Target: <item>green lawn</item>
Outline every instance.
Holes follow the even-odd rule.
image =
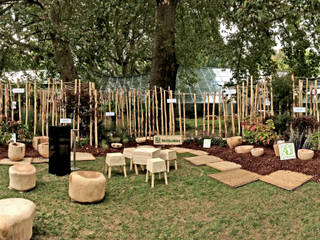
[[[164,180],[156,177],[155,188],[151,190],[150,183],[146,185],[144,173],[136,177],[131,171],[126,179],[121,175],[115,173],[106,185],[106,197],[103,202],[96,204],[79,204],[70,202],[68,195],[68,176],[58,177],[48,174],[47,165],[37,165],[37,187],[30,192],[22,193],[7,189],[8,183],[8,166],[0,166],[0,198],[23,197],[34,201],[37,206],[33,239],[163,239],[320,239],[320,184],[312,182],[308,183],[293,192],[288,192],[261,182],[256,182],[237,189],[233,189],[209,178],[207,175],[216,171],[208,167],[196,167],[183,160],[179,160],[179,171],[170,171],[168,176],[169,186],[164,185]],[[83,170],[93,170],[102,171],[104,162],[101,158],[93,162],[81,162],[77,165]],[[185,154],[178,157],[190,155]]]

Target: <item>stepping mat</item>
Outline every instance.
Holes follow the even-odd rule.
[[[0,160],[0,165],[7,165],[22,164],[31,164],[32,158],[24,158],[23,160],[19,161],[11,161],[10,159],[6,158]]]
[[[47,163],[49,162],[49,159],[48,158],[44,158],[38,157],[40,158],[32,158],[32,164],[36,164]]]
[[[256,181],[260,179],[260,175],[243,169],[234,169],[236,170],[225,171],[209,175],[209,177],[213,178],[229,186],[234,187],[239,187]]]
[[[277,171],[272,173],[268,175],[260,177],[261,182],[262,181],[290,191],[295,189],[300,186],[309,181],[314,176],[306,175],[302,173],[301,173],[285,170],[279,170]]]
[[[96,159],[91,153],[81,152],[76,152],[76,161],[87,161],[96,160]],[[73,161],[73,152],[71,152],[71,161]]]
[[[197,166],[204,165],[208,163],[213,163],[223,161],[222,159],[211,155],[201,155],[203,156],[187,157],[183,158],[188,161]]]
[[[220,162],[215,162],[207,163],[206,165],[210,167],[214,168],[221,171],[227,171],[231,170],[240,169],[242,166],[239,164],[234,163],[229,161],[218,161]]]
[[[190,149],[189,153],[191,153],[191,154],[199,156],[208,155],[208,152],[200,150],[192,150]]]
[[[192,149],[185,148],[179,147],[173,147],[169,149],[176,151],[178,153],[184,153],[192,151]]]

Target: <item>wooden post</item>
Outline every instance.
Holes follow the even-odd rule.
[[[317,86],[317,78],[315,81],[315,97],[316,111],[317,120],[319,123],[319,112],[318,101]]]
[[[80,141],[80,120],[81,122],[80,116],[80,112],[81,96],[81,81],[79,78],[78,87],[78,99],[77,114],[77,130],[78,128],[77,135],[77,141]]]
[[[308,88],[309,90],[308,86],[309,88],[308,78],[306,78],[306,84],[305,99],[305,114],[307,117],[308,113]]]
[[[52,106],[51,111],[51,125],[53,126],[55,122],[55,80],[53,80],[52,85],[51,101]]]
[[[167,126],[167,112],[166,108],[167,104],[166,95],[166,90],[163,90],[164,100],[163,102],[164,106],[164,115],[165,133],[166,137],[168,135]]]
[[[197,105],[196,98],[196,94],[194,94],[194,110],[195,120],[194,118],[195,122],[195,135],[198,136],[198,132],[197,119]]]
[[[202,95],[203,107],[203,126],[202,133],[205,134],[206,130],[206,123],[205,125],[206,117],[206,105],[205,101],[206,97],[206,94],[204,94]]]
[[[225,137],[228,137],[227,120],[227,108],[224,94],[222,91],[223,110],[224,118],[224,131]]]
[[[213,100],[212,115],[212,134],[214,137],[215,133],[215,102],[216,96],[216,92],[215,90],[213,96]]]
[[[164,135],[164,126],[163,111],[163,93],[162,88],[160,88],[160,92],[161,104],[160,102],[161,108],[161,135]]]
[[[15,112],[14,107],[13,101],[14,103],[15,99],[15,98],[12,92],[12,86],[10,81],[9,83],[9,95],[10,101],[11,105],[10,103],[11,109],[11,119],[12,121],[16,120],[14,118],[14,110]]]
[[[128,102],[129,106],[129,113],[128,111],[129,117],[129,133],[131,137],[132,131],[132,115],[131,110],[132,104],[131,100],[132,101],[131,97],[132,99],[131,93],[131,89],[129,89],[128,94],[128,98],[129,98]]]
[[[138,132],[138,136],[141,136],[141,132],[140,119],[140,96],[139,89],[137,89],[137,118]]]
[[[292,95],[293,103],[292,106],[293,104],[293,108],[294,110],[295,104],[295,79],[294,74],[291,75],[292,81]],[[293,114],[294,118],[295,116],[295,114],[293,110],[292,110]]]
[[[231,109],[232,119],[232,133],[234,137],[235,135],[235,123],[234,118],[233,103],[233,98],[231,93],[230,98]],[[253,104],[252,105],[253,107]]]
[[[94,112],[95,122],[95,148],[99,147],[98,146],[98,126],[97,111],[98,104],[97,97],[97,90],[96,90],[94,85],[93,84],[94,88],[94,92],[95,108]]]
[[[273,89],[272,76],[270,76],[270,94],[271,100],[270,98],[271,108],[271,116],[274,116],[274,112],[273,97]]]
[[[180,89],[178,92],[178,107],[179,121],[179,128],[180,136],[182,136],[182,126],[181,111],[181,104],[180,93]]]
[[[302,93],[303,89],[303,84],[302,80],[299,80],[299,107],[303,107],[303,100],[302,98],[303,94],[302,96],[303,91]],[[299,116],[302,116],[302,113],[299,113]]]
[[[3,86],[1,82],[0,83],[0,123],[2,123],[3,119]]]
[[[252,124],[253,120],[253,116],[254,110],[253,111],[254,105],[253,106],[254,101],[253,103],[254,98],[253,83],[253,76],[251,76],[251,84],[250,91],[251,89],[250,94],[251,92],[250,99],[250,121]]]
[[[140,103],[141,115],[141,135],[144,136],[144,117],[143,102],[143,91],[142,94]]]
[[[18,107],[19,109],[18,110],[19,122],[22,122],[21,109],[21,94],[18,94]],[[17,80],[17,88],[20,88],[20,82],[21,81]]]
[[[92,129],[93,129],[92,122],[92,84],[93,83],[89,82],[89,100],[90,116],[89,131],[89,143],[91,147],[93,145],[93,141],[92,136],[93,138]],[[116,110],[115,112],[117,112]]]
[[[154,136],[155,132],[155,91],[150,92],[152,93],[152,133]]]
[[[146,139],[148,135],[148,93],[149,92],[145,91],[145,135]]]
[[[264,76],[263,93],[263,116],[265,120],[266,117],[266,79]]]
[[[137,134],[137,124],[136,109],[136,91],[134,90],[132,91],[133,97],[133,119],[134,135],[136,138]]]
[[[151,93],[149,89],[148,91],[148,121],[149,125],[148,123],[149,127],[149,138],[151,141],[151,130],[152,132],[151,125]]]
[[[175,135],[175,121],[174,106],[172,102],[171,104],[171,114],[172,118],[171,116],[172,122],[172,134]],[[171,97],[172,99],[173,97],[172,90],[170,91]]]
[[[246,85],[246,101],[245,108],[246,106],[245,113],[246,118],[248,115],[248,99],[249,85],[249,79],[247,76]]]
[[[37,84],[35,79],[34,81],[34,136],[36,136],[37,124]]]
[[[171,112],[172,113],[171,109],[172,105],[172,103],[169,103],[168,105],[169,117],[168,115],[169,121],[169,135],[172,135],[172,116]],[[168,89],[168,99],[171,98],[171,94],[170,87]]]
[[[209,94],[207,94],[207,134],[209,137],[210,133],[210,111],[209,98]]]

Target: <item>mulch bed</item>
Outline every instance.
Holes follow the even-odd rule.
[[[34,150],[31,143],[30,144],[26,144],[26,151],[25,158],[32,158],[41,157],[41,155],[37,152],[39,151]],[[7,158],[8,158],[8,146],[0,145],[0,159]]]

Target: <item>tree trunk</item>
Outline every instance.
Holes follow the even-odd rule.
[[[156,9],[155,22],[156,26],[155,28],[153,50],[152,63],[150,81],[150,89],[153,89],[154,86],[161,87],[167,89],[169,85],[172,90],[175,90],[176,84],[176,79],[178,67],[175,50],[175,21],[176,9],[178,0],[156,0]]]

